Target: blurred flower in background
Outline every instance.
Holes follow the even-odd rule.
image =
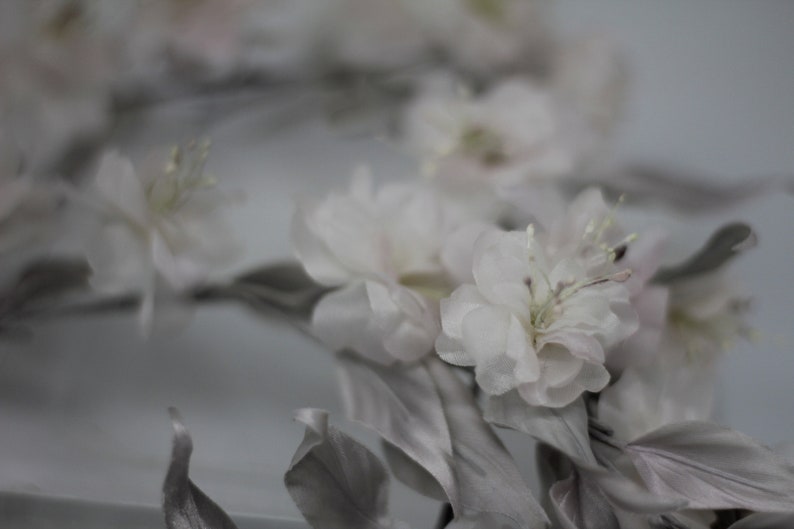
[[[214,271],[232,262],[240,249],[222,217],[223,208],[231,199],[216,188],[216,181],[204,171],[209,144],[190,144],[184,147],[174,147],[167,159],[152,159],[136,169],[130,161],[113,152],[104,155],[100,163],[94,184],[94,194],[85,200],[100,213],[101,227],[88,248],[87,258],[92,271],[91,282],[100,292],[119,293],[142,292],[143,299],[141,317],[145,327],[151,325],[159,289],[162,299],[163,289],[179,293],[208,279]]]

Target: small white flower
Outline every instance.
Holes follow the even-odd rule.
[[[103,215],[101,229],[88,248],[87,258],[93,270],[92,283],[98,290],[115,293],[130,292],[144,292],[144,311],[150,311],[156,294],[155,289],[159,283],[177,293],[204,281],[216,269],[227,264],[237,255],[239,248],[220,217],[221,207],[228,199],[215,186],[214,179],[204,174],[207,144],[185,148],[173,148],[169,161],[144,170],[136,170],[130,161],[115,153],[106,154],[101,160],[95,182],[98,206]]]
[[[556,52],[551,68],[551,83],[552,89],[566,105],[573,107],[584,119],[586,124],[581,131],[595,143],[608,141],[611,136],[623,113],[628,83],[628,77],[626,65],[619,51],[608,38],[601,36],[592,36],[563,43]]]
[[[548,10],[550,3],[544,0],[399,0],[403,5],[413,13],[415,23],[450,60],[463,69],[477,73],[492,73],[500,70],[521,68],[543,60],[549,43]]]
[[[632,309],[636,312],[639,326],[636,332],[609,351],[606,363],[610,370],[619,371],[628,365],[647,362],[648,358],[656,353],[663,331],[667,328],[668,288],[649,283],[660,265],[662,252],[667,236],[661,229],[651,229],[639,234],[626,232],[617,218],[617,208],[622,200],[614,207],[608,207],[599,189],[591,188],[580,193],[568,206],[569,213],[550,223],[547,248],[557,256],[589,256],[590,274],[609,274],[615,264],[631,270],[632,274],[625,284],[629,292]],[[581,238],[584,232],[591,245],[582,245]]]
[[[474,366],[478,383],[487,394],[499,395],[514,389],[530,404],[554,407],[566,406],[584,391],[600,391],[609,382],[609,375],[604,365],[605,351],[633,333],[637,328],[636,317],[629,303],[629,289],[624,284],[631,272],[615,264],[614,249],[601,247],[602,236],[609,230],[608,219],[585,219],[573,206],[566,220],[546,233],[536,237],[531,226],[526,232],[487,232],[478,239],[474,252],[473,268],[474,284],[463,285],[441,303],[442,333],[435,344],[442,359],[455,365]]]
[[[307,200],[300,203],[293,221],[293,241],[297,255],[307,271],[317,282],[339,289],[323,297],[315,310],[312,324],[318,336],[336,349],[350,348],[376,361],[387,364],[399,361],[411,362],[430,352],[439,329],[438,300],[450,293],[449,279],[440,259],[441,246],[446,228],[440,201],[428,186],[391,184],[374,193],[367,177],[355,178],[348,194],[333,193],[321,201]]]
[[[501,190],[527,182],[537,182],[556,178],[571,172],[576,162],[575,146],[567,140],[561,109],[550,94],[528,80],[515,78],[500,82],[484,95],[473,99],[451,90],[430,88],[413,103],[406,116],[406,134],[409,147],[427,162],[429,171],[439,178],[458,181],[480,182],[494,189]]]
[[[676,341],[689,356],[707,359],[715,357],[720,352],[733,346],[737,339],[750,337],[754,333],[745,318],[749,305],[749,298],[740,292],[735,283],[721,270],[713,273],[675,282],[670,285],[670,304],[668,314],[670,339]]]
[[[412,14],[400,0],[333,0],[324,22],[327,42],[325,52],[331,54],[331,59],[344,66],[362,69],[377,70],[406,66],[417,63],[430,46],[419,22],[413,18]]]
[[[616,383],[602,391],[598,405],[598,418],[613,429],[620,440],[631,441],[664,425],[691,420],[709,420],[712,413],[717,364],[711,359],[703,361],[688,358],[675,341],[665,339],[652,357],[651,361],[644,364],[631,366],[625,369]]]
[[[26,162],[32,169],[48,169],[77,140],[87,140],[102,132],[108,121],[110,91],[119,63],[117,52],[119,43],[112,32],[104,30],[99,21],[99,11],[105,11],[105,3],[94,0],[84,0],[33,2],[10,0],[0,8],[0,104],[1,127],[12,135],[25,154]]]

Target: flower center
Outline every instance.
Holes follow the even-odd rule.
[[[399,284],[408,288],[432,300],[438,301],[449,296],[455,288],[449,281],[444,274],[438,273],[408,273],[399,277]]]
[[[504,22],[506,15],[505,5],[503,0],[466,0],[469,9],[476,15],[492,23],[499,23]]]
[[[463,130],[459,139],[459,149],[463,154],[480,160],[482,164],[488,167],[492,167],[500,165],[507,161],[503,139],[496,133],[480,125],[473,125]]]
[[[625,269],[612,273],[587,278],[577,281],[572,278],[567,280],[559,281],[553,286],[547,273],[539,264],[535,254],[536,243],[534,237],[534,228],[531,224],[527,229],[527,247],[528,257],[532,269],[536,270],[539,277],[535,278],[528,276],[525,281],[529,294],[529,304],[531,335],[534,343],[536,333],[540,332],[560,315],[563,303],[585,289],[590,288],[610,282],[624,282],[629,279],[632,273],[631,269]],[[626,242],[621,242],[620,246],[605,253],[614,262],[617,256],[625,253]],[[535,280],[543,281],[545,288],[545,296],[538,297],[539,290],[535,284]]]
[[[203,142],[199,144],[191,143],[186,148],[176,147],[172,148],[169,159],[161,173],[156,175],[146,186],[145,190],[148,204],[151,211],[160,214],[170,214],[179,210],[191,197],[198,190],[214,187],[217,183],[214,178],[204,173],[205,164],[209,149],[209,142]]]

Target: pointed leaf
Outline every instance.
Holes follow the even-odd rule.
[[[273,310],[308,319],[316,303],[330,288],[315,283],[298,263],[280,263],[262,267],[240,275],[230,284],[205,287],[195,292],[194,297],[198,299],[238,299],[248,303],[254,310]]]
[[[791,529],[794,525],[794,512],[789,513],[774,514],[766,513],[754,513],[738,521],[730,526],[729,529]]]
[[[488,398],[484,418],[493,424],[527,433],[539,441],[550,445],[576,461],[592,464],[596,463],[590,444],[588,433],[588,419],[584,401],[580,398],[564,408],[552,408],[532,406],[526,403],[517,392],[513,391],[504,395]]]
[[[500,515],[517,527],[531,529],[547,527],[548,519],[524,482],[513,460],[494,432],[484,420],[471,392],[448,366],[436,359],[429,359],[427,363],[429,371],[435,382],[441,399],[452,442],[455,471],[462,510],[456,511],[457,517],[474,517],[486,514]]]
[[[596,175],[578,182],[573,182],[574,187],[584,187],[597,184],[614,197],[625,193],[630,201],[637,203],[658,203],[688,213],[700,213],[725,209],[736,206],[746,201],[765,194],[782,191],[790,194],[794,193],[794,178],[790,175],[774,175],[767,177],[756,176],[727,183],[724,178],[718,179],[712,176],[697,174],[690,171],[678,171],[663,167],[657,167],[644,164],[635,164],[605,175]]]
[[[445,529],[524,529],[524,526],[518,524],[518,522],[506,516],[494,513],[482,513],[477,515],[458,518],[452,521]]]
[[[460,507],[452,460],[452,443],[441,400],[435,387],[434,381],[424,364],[387,367],[364,360],[352,354],[344,353],[337,356],[343,404],[348,418],[361,423],[377,432],[384,440],[400,450],[435,479],[455,509]]]
[[[437,481],[430,473],[399,449],[389,443],[384,441],[382,444],[382,448],[385,459],[395,478],[415,491],[425,496],[445,503],[448,499],[446,494]]]
[[[628,444],[626,450],[649,489],[660,496],[687,499],[692,509],[745,509],[764,512],[790,512],[794,501],[794,468],[788,461],[741,433],[706,422],[683,422],[660,428]]]
[[[362,445],[345,434],[328,425],[328,413],[322,410],[304,409],[296,411],[296,419],[306,425],[305,435],[284,477],[285,484],[291,497],[303,515],[312,527],[319,529],[388,529],[394,525],[387,517],[388,505],[388,475],[384,466],[376,456]]]
[[[702,248],[686,261],[676,266],[660,269],[653,279],[654,282],[664,284],[686,279],[712,272],[718,269],[730,260],[745,250],[755,246],[757,242],[756,236],[751,228],[745,224],[735,223],[724,226],[712,235]]]
[[[194,484],[189,478],[189,463],[193,448],[192,440],[176,408],[170,408],[169,412],[171,416],[174,432],[171,462],[163,486],[163,507],[167,529],[236,529],[235,525],[226,513]]]
[[[606,499],[598,486],[589,478],[574,470],[568,478],[554,484],[549,491],[552,503],[561,526],[564,529],[620,529],[620,525],[612,507]]]
[[[653,514],[666,513],[687,507],[687,501],[677,498],[662,497],[649,491],[635,481],[616,471],[607,471],[603,469],[596,470],[579,468],[581,475],[595,482],[606,499],[615,507],[627,512],[642,514]]]

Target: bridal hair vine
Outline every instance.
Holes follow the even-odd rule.
[[[0,260],[0,340],[16,338],[48,319],[134,311],[144,336],[186,325],[198,305],[237,302],[319,341],[335,360],[345,418],[311,407],[294,412],[306,432],[284,474],[284,484],[301,514],[314,529],[408,529],[388,505],[392,479],[439,503],[439,517],[422,526],[453,529],[781,529],[794,527],[794,456],[712,422],[718,364],[726,348],[756,334],[746,319],[750,300],[730,274],[730,265],[758,242],[753,229],[742,221],[722,225],[685,259],[671,265],[664,244],[676,236],[649,222],[630,222],[648,203],[681,215],[729,207],[765,192],[794,189],[792,178],[757,178],[750,184],[715,183],[651,166],[615,166],[609,153],[625,100],[626,71],[621,57],[604,38],[563,39],[552,29],[543,0],[214,0],[145,2],[68,0],[41,3],[13,0],[3,9],[18,25],[0,40]],[[296,257],[230,276],[223,271],[241,253],[226,214],[240,202],[223,178],[207,170],[210,141],[194,140],[137,159],[104,146],[113,124],[131,113],[183,98],[223,105],[236,98],[247,102],[291,92],[311,93],[313,106],[336,119],[362,109],[393,133],[390,143],[416,160],[411,178],[378,183],[367,166],[356,169],[347,188],[299,197],[289,232]],[[193,441],[178,411],[172,408],[173,448],[162,492],[167,529],[231,529],[236,523],[188,477]],[[540,492],[533,495],[497,430],[510,429],[535,442]],[[43,255],[41,249],[60,234],[73,208],[90,217],[80,257]],[[379,455],[334,424],[346,420],[364,425],[382,441]]]

